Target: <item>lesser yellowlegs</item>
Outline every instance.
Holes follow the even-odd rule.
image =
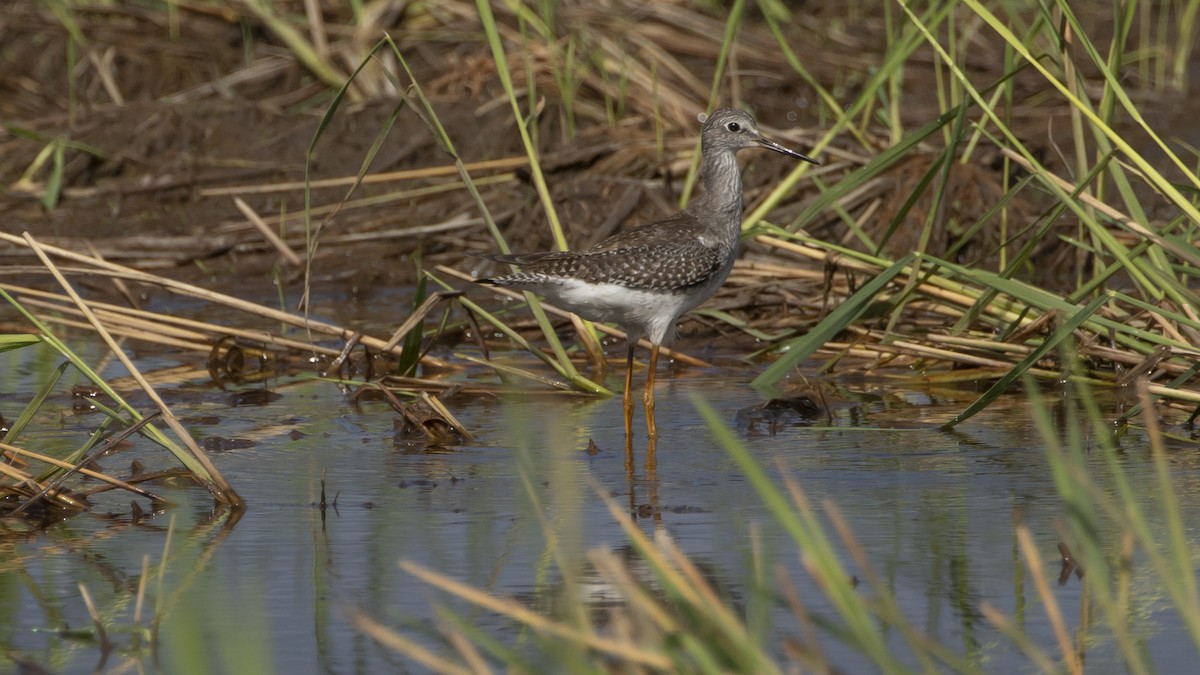
[[[712,296],[729,275],[737,253],[743,208],[743,186],[735,153],[744,148],[764,148],[818,165],[817,161],[762,136],[752,116],[742,110],[718,109],[704,121],[701,136],[703,193],[684,210],[666,219],[613,235],[586,250],[503,255],[481,254],[486,259],[520,266],[521,272],[477,280],[481,284],[516,288],[537,293],[562,308],[569,309],[587,320],[617,323],[628,335],[624,398],[624,418],[627,448],[632,440],[632,375],[635,346],[643,335],[652,345],[643,399],[650,442],[657,438],[654,410],[655,376],[660,347],[674,341],[676,319]]]

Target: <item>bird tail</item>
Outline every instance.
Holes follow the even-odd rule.
[[[565,255],[572,255],[572,252],[553,251],[545,252],[514,254],[505,254],[474,252],[469,252],[468,255],[500,263],[519,265],[527,265],[550,260],[553,260]]]

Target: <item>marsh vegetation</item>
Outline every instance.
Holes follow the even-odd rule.
[[[581,672],[1083,671],[1096,658],[1141,674],[1193,661],[1200,640],[1193,433],[1199,403],[1200,138],[1195,127],[1199,2],[884,2],[581,3],[563,2],[116,2],[14,2],[0,11],[0,266],[3,445],[0,521],[5,651],[24,668],[257,672],[308,667]],[[621,423],[609,396],[625,351],[620,331],[578,320],[533,298],[469,283],[494,270],[466,252],[578,248],[678,210],[697,190],[697,113],[720,106],[749,108],[774,137],[823,161],[818,168],[768,156],[747,161],[743,254],[716,298],[684,319],[671,359],[658,456],[623,456],[612,434]],[[288,653],[296,636],[314,637],[312,649]]]

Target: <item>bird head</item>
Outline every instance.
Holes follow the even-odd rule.
[[[745,111],[722,108],[715,110],[709,117],[700,116],[703,123],[702,134],[702,145],[705,152],[727,150],[735,152],[743,148],[761,147],[814,164],[820,164],[817,160],[783,146],[763,136],[759,130],[753,117]]]

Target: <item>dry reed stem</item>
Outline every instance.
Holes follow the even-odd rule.
[[[304,0],[303,5],[314,52],[319,59],[324,62],[329,61],[330,53],[330,48],[322,10],[320,6],[319,0]]]
[[[456,418],[439,398],[426,392],[420,392],[421,399],[443,418],[452,428],[460,434],[465,441],[469,442],[473,442],[475,438],[460,421]]]
[[[110,651],[112,646],[110,642],[106,631],[104,627],[102,618],[96,607],[92,597],[86,586],[83,582],[79,582],[78,587],[80,594],[93,625],[100,643],[102,655],[106,656]]]
[[[274,79],[283,76],[294,68],[294,59],[288,55],[267,54],[259,56],[243,67],[226,74],[210,79],[186,89],[165,96],[160,100],[167,105],[177,105],[228,91],[236,87]]]
[[[381,384],[406,391],[442,391],[453,390],[460,393],[474,395],[492,395],[519,394],[523,396],[570,396],[584,398],[591,398],[592,394],[567,387],[562,388],[565,383],[554,381],[520,369],[509,368],[515,376],[540,382],[548,386],[547,390],[501,384],[480,385],[466,384],[460,381],[446,381],[424,378],[404,377],[389,375],[381,379]],[[505,369],[503,365],[459,354],[457,358],[486,367],[496,369]]]
[[[789,649],[789,655],[796,661],[806,666],[821,675],[832,675],[833,671],[827,660],[821,647],[821,636],[817,631],[811,615],[801,599],[797,587],[783,564],[778,564],[775,570],[776,586],[786,602],[800,628],[804,651],[796,653],[794,649]],[[784,647],[788,648],[786,641]]]
[[[867,361],[880,359],[886,356],[906,356],[917,360],[930,351],[943,352],[900,340],[889,344],[865,344],[828,341],[819,353],[833,355],[840,353]],[[1200,403],[1200,391],[1169,387],[1165,385],[1148,383],[1148,390],[1157,397],[1192,403]],[[992,366],[988,360],[956,352],[945,352],[953,357],[934,357],[954,362],[969,363],[982,367],[997,369],[991,377],[999,377],[1014,366],[1014,362],[996,360]],[[1142,356],[1091,346],[1079,349],[1080,354],[1133,365],[1141,362]],[[1032,367],[1028,372],[1041,379],[1056,379],[1062,377],[1062,372]],[[1114,386],[1114,381],[1099,379],[1094,372],[1091,377],[1071,378],[1103,386]],[[1164,363],[1159,365],[1167,372],[1180,373],[1188,369],[1182,365]],[[913,361],[897,359],[894,365],[907,366]],[[974,374],[968,378],[981,379],[982,375]]]
[[[473,671],[458,665],[434,653],[422,646],[374,620],[361,611],[355,611],[350,618],[355,628],[380,644],[409,658],[430,670],[448,675],[473,675]]]
[[[116,278],[112,278],[111,281],[119,294],[123,297],[130,307],[138,307],[139,304],[133,294],[123,280]],[[104,256],[96,249],[91,239],[84,241],[89,251],[95,258],[103,260]]]
[[[409,560],[402,560],[399,564],[400,568],[428,584],[460,598],[483,609],[503,615],[521,623],[538,632],[559,637],[619,659],[629,663],[667,670],[671,669],[672,663],[667,656],[633,645],[619,642],[593,633],[582,632],[528,608],[518,602],[497,597],[457,581]]]
[[[595,549],[588,552],[588,557],[603,578],[622,590],[622,597],[628,607],[635,607],[662,633],[671,633],[678,630],[678,623],[675,617],[645,589],[643,585],[633,578],[628,565],[623,563],[612,551],[605,549]]]
[[[844,515],[832,499],[823,499],[822,505],[835,530],[860,571],[866,578],[870,588],[879,590],[887,594],[890,584],[882,578],[871,563],[869,558]],[[876,609],[875,614],[884,622],[897,628],[911,647],[925,672],[936,672],[930,651],[937,644],[928,635],[918,630],[915,625],[903,617],[894,599],[885,595],[888,600],[875,600],[884,610]]]
[[[1075,650],[1066,629],[1057,600],[1047,581],[1041,558],[1028,527],[1022,524],[1017,526],[1016,532],[1021,552],[1038,594],[1043,603],[1047,617],[1051,625],[1064,660],[1071,675],[1083,675],[1083,667],[1079,655]]]
[[[1181,333],[1176,323],[1170,320],[1166,317],[1156,312],[1149,312],[1151,319],[1159,328],[1165,337],[1176,341],[1181,344],[1194,344],[1194,341],[1187,338]]]
[[[102,56],[94,49],[89,49],[87,53],[88,58],[95,68],[97,73],[106,92],[115,106],[125,106],[125,98],[121,92],[113,73],[112,67],[115,54],[113,48],[109,47]]]
[[[769,235],[759,235],[754,239],[760,243],[825,263],[834,263],[840,267],[858,271],[876,274],[881,271],[878,266],[816,247],[780,239]],[[930,297],[939,299],[970,309],[975,303],[977,298],[931,283],[938,277],[931,277],[929,281],[917,285],[915,290]],[[1020,312],[1000,308],[998,300],[992,302],[985,308],[985,312],[1007,323],[1026,326],[1038,318],[1021,317]]]
[[[74,464],[32,451],[0,442],[0,450],[42,462],[60,468],[72,471],[76,471],[82,475],[104,482],[116,488],[122,489],[153,501],[161,502],[165,500],[147,491],[121,480],[91,469],[78,467]]]
[[[270,308],[179,281],[147,273],[87,256],[54,246],[38,244],[40,250],[63,258],[95,267],[90,273],[105,276],[115,276],[125,279],[162,287],[176,293],[218,304],[276,321],[346,340],[351,338],[356,332],[350,329]],[[360,340],[369,347],[381,351],[386,342],[378,338],[363,336]],[[24,246],[30,246],[20,238],[0,231],[0,240]],[[399,355],[399,348],[392,348],[391,353]],[[49,266],[47,257],[43,262]]]
[[[400,344],[411,331],[421,324],[434,307],[442,302],[455,297],[458,293],[450,291],[438,291],[429,294],[423,301],[405,320],[382,347],[381,351],[390,352]]]
[[[155,344],[187,351],[207,352],[211,350],[211,345],[177,339],[161,334],[145,333],[135,328],[125,327],[112,327],[109,332],[124,339],[134,339],[151,344]],[[77,328],[90,331],[94,328],[88,321],[70,319],[59,316],[44,317],[48,322],[71,328]],[[77,316],[82,316],[81,312],[74,308],[64,311]],[[44,304],[34,301],[30,306]]]
[[[1013,364],[1009,362],[992,359],[941,349],[903,340],[895,340],[885,345],[879,345],[880,351],[885,351],[897,353],[905,353],[924,358],[932,358],[942,361],[972,365],[982,367],[1011,368]]]
[[[783,279],[792,279],[822,282],[825,277],[825,271],[815,269],[799,268],[757,258],[743,258],[736,261],[729,280],[733,280],[739,277],[760,278],[765,278],[775,281]]]
[[[878,358],[885,354],[902,354],[991,367],[1003,364],[1010,368],[1013,363],[922,345],[911,340],[892,341],[889,345],[882,344],[884,334],[875,337],[882,343],[874,345],[827,342],[822,352],[842,348],[847,354],[861,358]],[[878,272],[875,266],[825,251],[819,248],[762,235],[756,239],[761,243],[817,260],[836,259],[838,265],[865,272]],[[976,299],[926,282],[918,287],[919,292],[953,304],[949,306],[924,305],[923,309],[950,316],[962,316],[963,312],[952,305],[970,308]],[[1145,357],[1140,353],[1097,345],[1094,340],[1080,340],[1079,349],[1080,354],[1117,363],[1135,365],[1142,362]],[[961,345],[1019,356],[1027,354],[1029,349],[1023,345],[963,339],[926,333],[924,337],[926,341]],[[1032,313],[1022,318],[1017,310],[1005,308],[1000,302],[992,302],[981,316],[991,316],[1010,325],[1018,324],[1028,329],[1052,315]],[[1156,395],[1180,401],[1200,402],[1200,392],[1151,384],[1151,391]],[[1176,335],[1184,344],[1189,344],[1167,319],[1155,315],[1152,319],[1162,324],[1164,336]],[[1185,372],[1191,365],[1164,361],[1157,366],[1164,372],[1178,374]],[[1191,350],[1171,348],[1174,356],[1191,356]],[[1053,374],[1037,369],[1042,377]],[[1124,313],[1120,306],[1110,312]],[[1013,335],[1019,340],[1021,333]],[[915,310],[918,304],[910,304]],[[1115,314],[1113,320],[1121,320]]]
[[[1030,641],[1023,628],[1019,626],[1002,612],[988,601],[980,603],[979,610],[984,618],[1002,633],[1011,639],[1042,673],[1048,674],[1059,674],[1061,670],[1049,657],[1046,653]]]
[[[464,633],[447,620],[445,610],[439,610],[436,625],[442,634],[468,665],[471,671],[477,675],[490,675],[492,672],[487,663],[474,644]]]
[[[933,333],[925,334],[925,339],[931,342],[938,342],[961,347],[972,348],[980,350],[1006,353],[1018,357],[1025,357],[1032,349],[1027,346],[981,338],[973,338],[957,335]]]
[[[133,619],[134,627],[133,636],[131,642],[135,650],[140,644],[140,640],[142,632],[142,622],[146,596],[146,591],[150,575],[149,571],[150,557],[148,553],[143,555],[142,560],[141,571],[138,577],[138,584],[135,599]]]
[[[601,380],[607,372],[608,362],[601,345],[594,333],[588,326],[595,325],[589,321],[585,321],[575,314],[571,313],[569,318],[589,361],[599,374]]]
[[[664,560],[670,561],[669,569],[680,577],[678,587],[687,588],[697,594],[692,601],[693,606],[707,611],[706,620],[712,621],[720,626],[725,634],[737,642],[751,642],[752,638],[745,623],[739,620],[732,607],[720,599],[712,585],[706,580],[697,566],[678,546],[665,529],[656,529],[654,543],[656,549],[664,552]]]
[[[288,264],[294,267],[301,267],[303,262],[257,213],[243,200],[239,197],[234,197],[234,203],[238,209],[263,236],[283,257]]]
[[[209,336],[230,336],[253,341],[268,347],[278,347],[299,351],[309,351],[335,357],[340,353],[338,349],[287,338],[256,330],[225,326],[159,313],[100,302],[92,301],[90,305],[109,325],[116,324],[152,334],[156,332],[195,342],[191,349],[204,352],[209,351],[214,343]],[[67,304],[61,294],[25,287],[0,284],[2,288],[20,299],[24,304],[60,312],[82,315],[74,306]],[[50,301],[36,300],[47,297]],[[140,339],[140,335],[128,335]],[[57,322],[61,319],[51,318]]]
[[[144,373],[145,380],[158,387],[198,380],[204,380],[211,381],[211,372],[207,367],[201,368],[191,365],[180,365],[153,370]],[[137,383],[130,377],[117,377],[107,381],[109,385],[116,391],[128,390],[137,388]]]
[[[231,250],[252,253],[267,251],[270,246],[247,220],[206,227],[204,233],[192,236],[157,236],[150,238],[143,235],[105,238],[100,242],[85,238],[57,237],[47,238],[42,242],[44,246],[56,246],[67,250],[87,248],[97,258],[135,260],[139,270],[173,268],[196,259]],[[325,234],[323,241],[324,247],[383,241],[392,242],[474,229],[482,225],[484,220],[461,213],[438,223],[364,231]],[[304,223],[293,215],[284,217],[283,225],[289,232],[282,240],[289,248],[303,248],[305,243]],[[16,258],[33,253],[23,249],[0,249],[0,257]],[[451,240],[447,242],[465,249],[470,245],[461,239]],[[23,270],[9,264],[4,270],[11,273]]]
[[[474,228],[484,224],[483,218],[471,217],[464,212],[438,223],[359,232],[327,233],[323,236],[322,243],[326,246],[338,244],[348,244],[421,237]],[[451,241],[466,242],[462,238]],[[296,243],[301,243],[301,239],[297,236]]]
[[[656,531],[656,539],[653,543],[639,527],[629,518],[627,513],[597,484],[593,483],[593,490],[604,503],[614,521],[618,523],[650,567],[670,574],[672,588],[681,598],[681,602],[698,609],[703,608],[709,612],[708,617],[723,628],[727,635],[746,640],[745,627],[714,594],[712,589],[692,563],[688,560],[663,531]]]
[[[506,374],[537,382],[556,390],[560,393],[577,391],[567,382],[543,376],[532,371],[500,363],[492,359],[483,359],[460,353],[454,356],[470,363],[488,367],[502,374]]]
[[[202,480],[216,499],[238,509],[244,506],[242,499],[225,479],[158,394],[142,377],[140,372],[99,320],[50,259],[47,253],[27,232],[23,238],[46,267],[76,304],[111,351],[138,382],[144,392],[161,412],[164,420],[207,474],[207,480]]]
[[[1133,232],[1149,240],[1194,266],[1200,266],[1200,252],[1194,248],[1177,244],[1164,238],[1158,233],[1146,228],[1112,206],[1099,200],[1086,190],[1078,190],[1078,199],[1088,206]],[[1029,172],[1037,174],[1052,182],[1069,194],[1074,194],[1079,187],[1048,171],[1037,171],[1022,155],[1007,147],[1001,147],[1003,155]]]
[[[15,467],[11,466],[5,462],[0,462],[0,472],[11,478],[18,483],[33,482],[31,475],[29,473]],[[12,459],[6,451],[4,459],[7,461]],[[5,449],[4,444],[0,443],[0,449]]]
[[[367,185],[435,178],[444,178],[458,175],[458,168],[454,165],[440,165],[431,167],[367,174],[360,179],[356,176],[345,176],[310,181],[307,187],[313,190],[335,187],[349,187],[356,184]],[[307,185],[302,181],[291,181],[287,182],[207,188],[198,190],[198,195],[204,197],[261,194],[303,191]],[[474,162],[464,163],[465,169],[473,175],[495,171],[510,172],[528,165],[528,156],[522,155]]]

